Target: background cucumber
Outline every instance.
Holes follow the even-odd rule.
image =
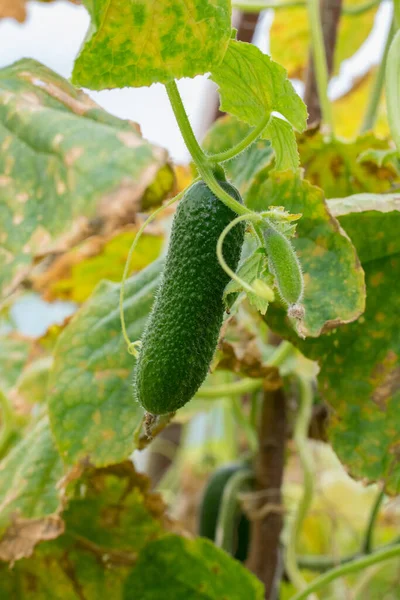
[[[216,245],[221,232],[237,215],[217,198],[203,181],[191,186],[179,204],[174,219],[166,262],[158,293],[142,339],[142,344],[134,376],[134,396],[149,413],[158,415],[176,411],[191,399],[204,380],[217,345],[224,309],[222,295],[230,278],[219,265],[216,254]],[[240,223],[228,234],[224,243],[224,257],[229,266],[235,271],[239,260],[244,236],[244,224]],[[241,201],[239,193],[230,183],[219,181],[220,185],[236,200]]]
[[[232,476],[244,468],[242,464],[225,465],[216,470],[210,477],[204,491],[200,507],[198,532],[200,536],[205,537],[213,541],[216,541],[216,533],[217,525],[221,503],[225,488]],[[250,538],[250,523],[246,516],[241,512],[237,516],[234,525],[234,536],[235,542],[232,554],[237,559],[243,562],[247,557]]]

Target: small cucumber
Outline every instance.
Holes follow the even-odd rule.
[[[267,252],[270,270],[275,276],[277,285],[281,298],[289,307],[293,312],[297,306],[300,311],[300,305],[303,295],[304,287],[303,276],[299,260],[295,251],[287,237],[272,226],[268,226],[264,232],[265,247]]]
[[[161,415],[176,411],[191,399],[205,379],[216,348],[224,311],[223,292],[230,278],[219,264],[216,254],[217,241],[223,230],[237,215],[217,198],[203,182],[198,182],[190,187],[179,204],[174,219],[166,261],[159,290],[143,336],[140,352],[134,375],[134,394],[138,402],[152,415]],[[235,270],[239,261],[244,235],[244,224],[239,224],[227,235],[224,245],[224,257],[231,269]],[[241,202],[240,193],[227,182],[219,181],[220,185],[235,199]]]

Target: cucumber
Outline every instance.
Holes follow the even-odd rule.
[[[204,490],[200,508],[199,521],[199,535],[207,538],[213,541],[215,540],[216,531],[219,509],[224,489],[227,483],[233,474],[237,472],[241,465],[233,464],[224,466],[213,472],[208,481]]]
[[[303,276],[299,260],[295,251],[289,240],[272,226],[268,226],[264,231],[265,247],[267,252],[270,270],[275,276],[278,289],[281,299],[290,307],[298,306],[302,299],[304,288]]]
[[[232,476],[236,474],[239,470],[244,469],[243,464],[233,464],[223,466],[215,471],[211,476],[208,481],[204,491],[200,507],[198,531],[199,535],[214,541],[216,540],[216,531],[221,503],[225,488]],[[246,516],[241,511],[237,516],[234,526],[233,537],[235,541],[232,555],[243,563],[247,557],[250,540],[250,523]]]
[[[223,292],[230,278],[219,265],[216,253],[217,241],[223,230],[237,215],[217,198],[203,182],[198,182],[190,187],[179,204],[174,218],[166,262],[157,296],[143,335],[140,352],[134,375],[134,397],[150,414],[161,415],[176,411],[192,398],[204,380],[215,351],[224,313]],[[235,270],[239,261],[244,235],[244,224],[240,223],[227,235],[224,245],[224,257],[231,269]],[[220,185],[235,199],[241,202],[240,193],[227,182],[219,181]]]

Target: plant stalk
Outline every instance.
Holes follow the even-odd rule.
[[[286,437],[286,400],[283,388],[273,391],[265,391],[262,403],[258,436],[259,446],[254,465],[256,488],[259,492],[254,502],[255,513],[260,513],[260,509],[266,509],[271,505],[271,510],[264,510],[261,518],[251,519],[251,538],[248,558],[246,565],[265,585],[265,600],[275,600],[278,596],[283,564],[280,545],[280,538],[283,522],[283,511],[276,508],[282,506],[281,489],[283,477]]]
[[[333,135],[334,128],[332,107],[328,95],[329,76],[333,69],[334,55],[338,26],[341,12],[342,0],[323,0],[320,7],[320,0],[307,0],[308,11],[311,34],[311,52],[307,74],[305,94],[305,100],[309,113],[309,123],[314,124],[323,121],[328,132]]]
[[[214,194],[232,210],[240,215],[254,214],[243,205],[230,196],[218,183],[213,173],[207,157],[199,145],[194,134],[185,110],[176,82],[173,80],[165,85],[171,105],[178,125],[186,145],[201,177]]]
[[[297,589],[304,589],[307,585],[298,567],[296,553],[298,539],[305,518],[310,508],[312,502],[314,486],[313,467],[313,459],[308,444],[308,435],[309,427],[312,415],[313,397],[311,381],[301,377],[299,380],[299,389],[300,403],[294,433],[294,439],[303,471],[303,495],[297,508],[289,531],[285,559],[286,570],[290,580]]]
[[[360,130],[360,134],[364,133],[369,130],[373,129],[376,121],[379,104],[382,94],[385,78],[386,63],[389,50],[396,29],[394,17],[391,26],[389,30],[382,58],[377,71],[369,99],[364,118]]]

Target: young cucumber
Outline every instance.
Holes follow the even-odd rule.
[[[265,247],[267,252],[270,269],[275,276],[277,285],[281,298],[289,307],[289,311],[296,317],[296,309],[301,310],[299,305],[303,296],[304,287],[302,270],[296,253],[289,240],[281,233],[272,226],[268,226],[264,231]]]
[[[204,380],[215,351],[224,313],[223,292],[230,278],[219,265],[216,253],[217,241],[224,228],[236,217],[235,213],[219,200],[203,182],[199,182],[190,187],[179,204],[174,219],[165,267],[154,305],[144,332],[139,356],[134,375],[134,394],[138,402],[151,414],[160,415],[176,411],[191,399]],[[239,261],[244,235],[244,224],[239,224],[227,235],[224,245],[224,257],[231,269],[235,270]],[[220,185],[236,200],[242,201],[238,192],[230,183],[219,181]]]

